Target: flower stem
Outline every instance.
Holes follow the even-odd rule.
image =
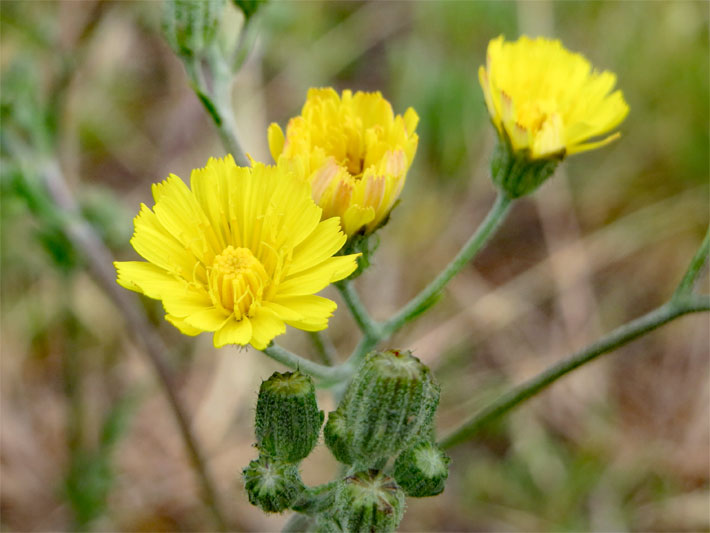
[[[272,343],[261,351],[271,358],[295,370],[301,370],[314,378],[328,382],[333,381],[337,382],[345,379],[345,365],[333,367],[322,365],[306,359],[274,343]]]
[[[500,190],[493,206],[482,223],[456,256],[435,279],[396,314],[382,325],[382,331],[381,338],[387,338],[417,316],[425,311],[436,302],[436,298],[449,281],[481,250],[506,216],[513,200]]]
[[[335,284],[337,288],[340,292],[345,302],[357,324],[361,330],[367,337],[376,338],[381,338],[381,325],[374,320],[369,314],[367,310],[362,303],[357,292],[354,287],[353,283],[349,279]]]
[[[236,163],[241,166],[248,166],[249,162],[240,144],[236,131],[236,125],[230,100],[231,94],[231,77],[226,66],[220,58],[210,57],[208,65],[212,74],[213,92],[208,86],[200,61],[194,58],[183,62],[192,87],[216,127],[221,140],[225,148],[234,158]]]
[[[444,448],[450,448],[470,438],[485,425],[506,413],[518,405],[552,384],[558,379],[575,369],[667,323],[684,314],[710,310],[710,297],[705,297],[667,303],[640,317],[619,327],[603,338],[552,366],[528,381],[511,390],[477,413],[441,441],[439,445]]]
[[[673,296],[673,299],[682,298],[690,294],[694,286],[700,272],[708,260],[710,252],[710,226],[701,245],[691,261],[687,270],[683,278],[679,284]]]
[[[329,336],[324,331],[319,331],[315,332],[307,332],[323,364],[331,367],[335,365],[338,359],[338,354]]]

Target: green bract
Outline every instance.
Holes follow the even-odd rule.
[[[302,482],[296,465],[285,463],[262,455],[257,459],[252,461],[243,471],[245,486],[250,503],[261,508],[264,512],[281,512],[289,508],[296,500],[305,487]]]
[[[396,459],[394,473],[395,480],[408,496],[417,497],[435,496],[443,491],[449,471],[448,467],[450,459],[436,444],[426,441],[422,441],[402,452]]]
[[[346,478],[338,487],[335,498],[335,516],[342,526],[343,531],[368,533],[373,532],[382,533],[394,531],[401,520],[405,510],[405,496],[403,492],[391,478],[375,470],[361,471]]]
[[[514,199],[524,196],[533,192],[553,174],[562,157],[558,156],[549,158],[535,159],[530,158],[524,151],[517,152],[513,151],[507,138],[501,135],[491,158],[491,175],[494,182],[507,196]]]

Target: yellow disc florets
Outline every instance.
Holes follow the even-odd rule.
[[[235,317],[239,320],[243,315],[252,316],[261,302],[269,282],[269,277],[262,264],[248,248],[239,247],[235,248],[230,245],[222,253],[215,257],[209,277],[209,290],[211,298],[215,306],[234,313]]]

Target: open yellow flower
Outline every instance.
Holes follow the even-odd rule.
[[[309,89],[301,114],[289,121],[285,135],[277,124],[271,124],[268,131],[269,148],[275,161],[284,160],[310,183],[314,200],[323,210],[323,218],[337,216],[341,218],[344,231],[349,237],[359,233],[369,234],[384,222],[398,199],[417,148],[418,137],[415,131],[418,120],[416,112],[410,107],[403,116],[394,114],[391,106],[379,92],[373,93],[343,91],[341,98],[333,88]]]
[[[525,36],[514,42],[507,42],[500,36],[490,41],[488,46],[486,67],[479,67],[479,77],[488,110],[499,133],[509,143],[514,152],[525,152],[528,159],[557,158],[600,147],[620,137],[618,132],[599,139],[620,124],[630,110],[619,90],[612,92],[617,77],[612,72],[593,70],[588,60],[581,55],[565,50],[560,41],[541,38],[531,39]]]
[[[356,255],[333,257],[346,240],[336,217],[321,222],[321,210],[313,203],[308,186],[282,166],[267,166],[257,163],[251,168],[237,167],[232,157],[210,159],[205,168],[192,171],[189,188],[179,177],[173,175],[153,187],[154,206],[152,210],[143,204],[134,222],[135,231],[131,244],[146,261],[115,262],[119,285],[163,302],[167,320],[184,333],[192,336],[202,332],[214,332],[214,344],[218,347],[228,344],[251,345],[263,350],[274,337],[285,332],[285,324],[308,331],[323,330],[336,306],[334,302],[314,294],[332,282],[345,278],[356,269]]]

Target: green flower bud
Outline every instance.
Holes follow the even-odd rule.
[[[352,464],[353,460],[352,453],[350,449],[352,440],[352,432],[348,429],[347,420],[341,411],[337,410],[329,413],[327,422],[324,429],[324,439],[326,444],[335,458],[340,462],[346,464]]]
[[[344,449],[348,445],[353,463],[371,467],[378,461],[395,455],[426,433],[430,432],[438,403],[440,390],[429,369],[408,351],[390,350],[383,352],[373,352],[369,354],[349,385],[342,403],[338,409],[346,421],[342,425],[347,431],[340,430],[337,434],[347,440],[339,447]],[[339,425],[336,417],[334,429]],[[331,444],[331,449],[338,447]]]
[[[443,491],[449,471],[448,466],[451,460],[440,448],[433,443],[424,440],[402,452],[397,458],[394,467],[394,476],[396,481],[408,496],[417,497],[435,496]]]
[[[297,465],[284,463],[263,455],[252,461],[243,471],[245,486],[250,503],[261,508],[265,513],[281,512],[289,508],[294,503],[305,488],[299,474]]]
[[[266,381],[262,383],[257,402],[255,427],[256,431],[257,447],[263,452],[286,462],[297,462],[308,456],[317,442],[325,414],[318,410],[313,380],[308,376],[297,371],[292,373],[275,373]]]
[[[175,53],[181,56],[190,57],[201,55],[214,40],[216,36],[221,13],[224,5],[224,0],[166,0],[164,4],[163,23],[163,33],[168,43]]]
[[[491,173],[494,183],[511,198],[518,198],[533,192],[546,180],[551,177],[564,154],[547,158],[534,159],[529,157],[528,151],[514,151],[507,138],[501,137],[498,142],[493,153],[491,164]]]
[[[336,491],[334,510],[334,514],[339,520],[343,530],[352,533],[359,532],[368,533],[372,532],[383,533],[394,531],[401,520],[405,510],[405,496],[403,492],[391,478],[375,470],[370,470],[357,473],[343,480]]]

